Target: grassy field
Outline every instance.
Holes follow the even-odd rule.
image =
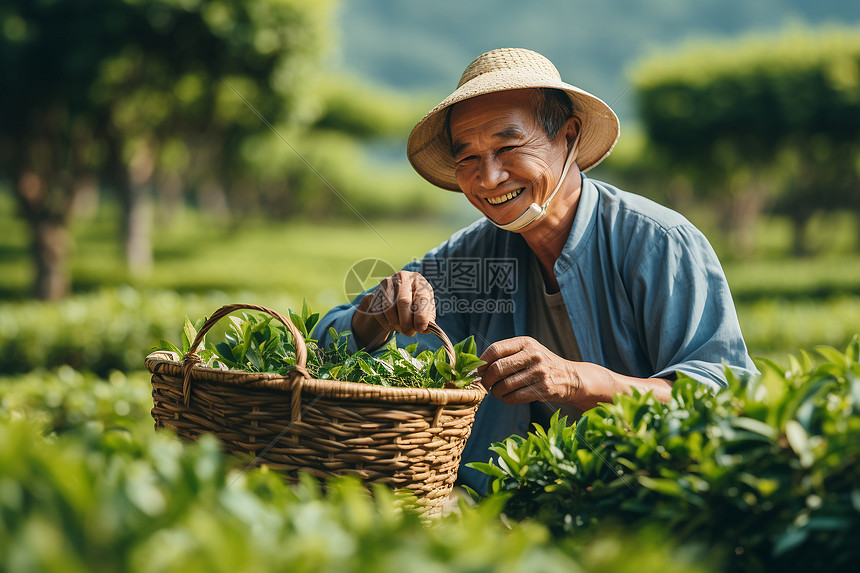
[[[260,220],[244,221],[240,224],[207,220],[195,211],[184,211],[168,223],[157,225],[153,235],[155,265],[149,276],[135,277],[127,271],[118,239],[120,232],[116,210],[107,207],[93,220],[77,222],[73,227],[74,249],[72,258],[73,290],[79,293],[106,287],[130,285],[143,290],[168,289],[183,293],[204,293],[209,291],[273,293],[299,301],[305,296],[315,307],[330,307],[345,301],[344,278],[352,265],[365,258],[380,258],[397,269],[439,244],[461,225],[463,221],[416,220],[401,222],[364,222],[357,218],[340,222],[291,221],[279,222]],[[28,231],[21,221],[11,217],[7,199],[0,194],[0,226],[9,231],[0,234],[0,299],[25,299],[32,277],[28,247]]]

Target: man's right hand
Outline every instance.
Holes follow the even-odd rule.
[[[432,287],[422,275],[415,272],[401,271],[385,279],[372,291],[363,297],[352,319],[352,332],[358,347],[372,350],[382,345],[388,338],[393,330],[409,336],[426,331],[430,322],[436,319],[435,299]]]

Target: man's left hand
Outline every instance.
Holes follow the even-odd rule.
[[[532,337],[517,337],[493,343],[482,355],[481,359],[488,363],[478,368],[478,374],[482,379],[482,383],[492,395],[507,404],[520,404],[536,401],[550,401],[574,404],[582,386],[582,380],[577,371],[576,363],[566,360],[552,352]]]

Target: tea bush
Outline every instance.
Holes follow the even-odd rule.
[[[651,394],[616,397],[616,402],[589,411],[578,423],[568,426],[556,417],[547,429],[538,427],[526,438],[515,436],[493,446],[499,461],[474,466],[492,476],[492,491],[505,500],[505,513],[515,519],[534,518],[560,535],[593,536],[609,523],[660,526],[681,542],[696,542],[716,546],[733,569],[779,571],[841,570],[854,566],[860,557],[860,473],[860,340],[856,336],[844,354],[826,346],[818,348],[825,362],[815,367],[807,354],[791,359],[787,371],[771,362],[761,363],[762,375],[744,381],[729,375],[729,387],[714,394],[688,378],[675,382],[670,404],[658,403]]]
[[[22,373],[41,368],[53,368],[63,365],[105,376],[112,370],[132,371],[142,369],[145,356],[159,339],[174,336],[186,315],[203,316],[210,314],[220,306],[229,302],[236,302],[235,297],[259,300],[259,295],[231,295],[215,292],[205,295],[180,295],[171,291],[139,291],[127,286],[73,297],[57,303],[28,302],[0,304],[0,373]],[[276,300],[277,308],[285,308],[286,300]]]
[[[67,366],[62,366],[53,371],[38,370],[22,375],[0,377],[0,422],[23,419],[40,426],[43,433],[61,433],[86,427],[97,429],[126,429],[137,433],[150,431],[154,425],[148,413],[152,407],[151,388],[147,372],[138,372],[127,374],[113,370],[105,380],[91,374],[78,372]]]
[[[331,481],[323,491],[314,479],[306,479],[297,486],[288,486],[280,477],[263,469],[244,472],[226,461],[214,439],[204,438],[197,444],[185,445],[167,433],[136,435],[126,430],[97,431],[86,427],[49,439],[41,438],[38,427],[20,421],[0,424],[0,570],[63,572],[230,572],[241,571],[354,572],[540,571],[544,572],[628,570],[632,551],[643,559],[635,570],[665,573],[704,571],[685,562],[674,563],[664,543],[649,546],[651,540],[608,535],[597,551],[554,543],[546,528],[536,523],[504,527],[498,519],[498,507],[487,504],[425,524],[417,514],[399,507],[394,496],[384,487],[375,488],[372,495],[357,482],[346,479]]]
[[[429,524],[395,504],[395,498],[384,488],[371,492],[351,480],[337,480],[322,490],[314,479],[291,487],[265,468],[246,471],[239,460],[224,456],[213,439],[188,446],[167,432],[155,432],[148,411],[152,404],[147,372],[126,373],[112,372],[106,380],[65,367],[0,378],[0,571],[38,571],[221,572],[279,570],[318,572],[391,572],[502,571],[616,571],[674,573],[707,571],[693,561],[695,555],[679,553],[657,533],[630,536],[619,531],[609,532],[596,545],[582,546],[555,541],[541,524],[505,525],[499,519],[500,505],[490,500],[476,508],[463,504],[459,511]]]

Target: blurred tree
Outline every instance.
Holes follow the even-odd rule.
[[[411,127],[435,103],[388,90],[346,75],[328,75],[320,79],[317,92],[315,118],[306,129],[276,124],[277,131],[285,140],[268,130],[261,130],[256,137],[245,139],[240,155],[244,172],[253,174],[253,178],[246,178],[232,190],[228,189],[233,211],[246,214],[260,208],[269,217],[285,218],[298,214],[306,218],[317,219],[343,216],[356,217],[412,216],[430,211],[439,206],[444,195],[434,192],[409,168],[404,156],[405,141]]]
[[[676,54],[651,57],[637,67],[634,77],[644,127],[664,170],[686,177],[697,194],[722,206],[723,220],[735,230],[736,247],[740,254],[749,251],[753,228],[763,208],[775,205],[795,221],[797,251],[803,250],[802,231],[811,214],[821,209],[858,208],[860,145],[860,29],[823,29],[819,31],[791,30],[778,36],[755,36],[731,43],[692,46]]]
[[[359,138],[366,139],[405,137],[429,106],[435,105],[433,101],[424,102],[380,87],[354,77],[342,76],[329,76],[321,81],[319,91],[323,109],[312,127],[319,129],[333,130]]]
[[[261,130],[261,120],[248,110],[241,94],[269,121],[298,126],[314,119],[311,98],[316,65],[325,40],[324,30],[330,15],[330,2],[305,3],[300,0],[8,0],[0,6],[0,84],[3,88],[0,110],[0,168],[15,190],[21,211],[32,229],[36,271],[35,294],[42,298],[59,298],[70,289],[66,260],[69,252],[68,221],[77,191],[95,179],[122,199],[127,258],[131,271],[145,272],[151,263],[150,224],[150,198],[155,179],[171,182],[173,190],[187,186],[225,185],[240,178],[244,166],[240,152],[244,140]]]

